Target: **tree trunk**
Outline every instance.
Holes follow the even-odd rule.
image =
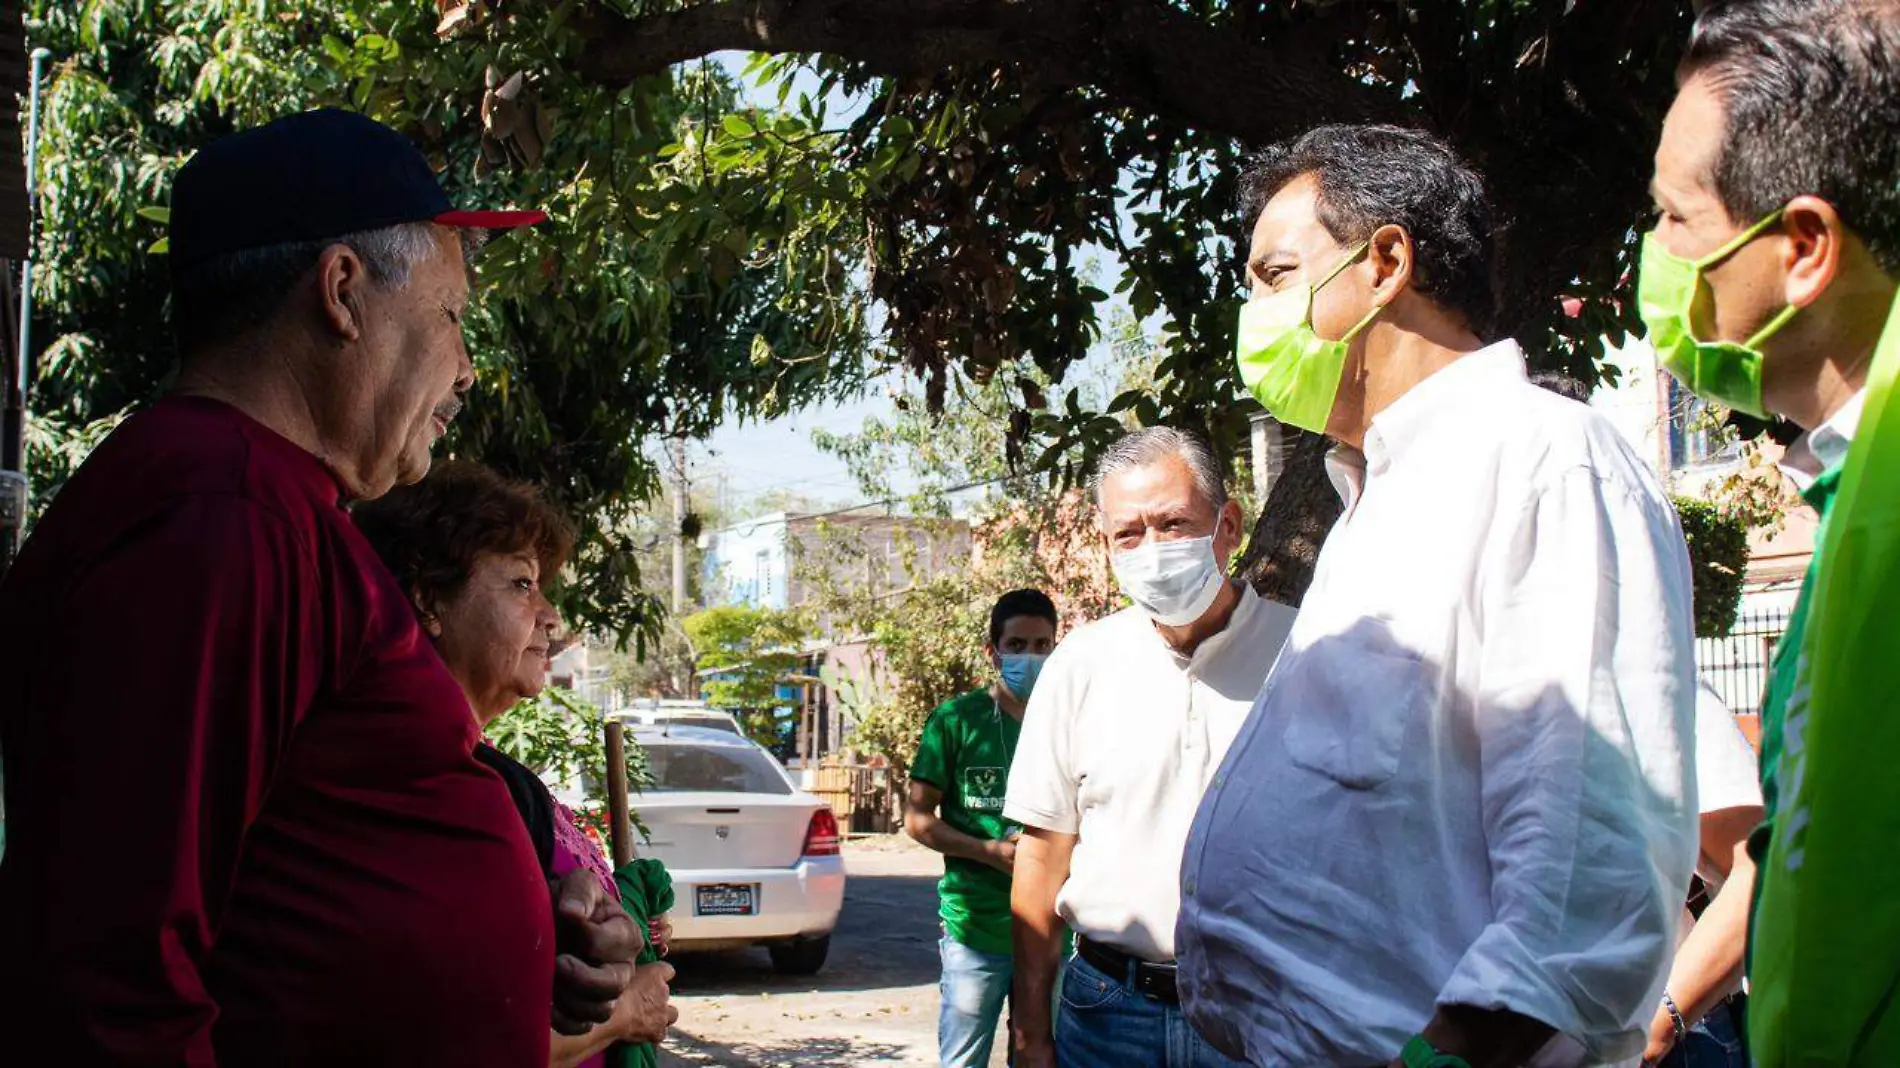
[[[1295,606],[1300,604],[1312,579],[1316,558],[1326,536],[1341,513],[1342,504],[1325,470],[1324,461],[1330,442],[1322,435],[1282,427],[1284,465],[1256,522],[1248,546],[1235,571],[1264,598]]]

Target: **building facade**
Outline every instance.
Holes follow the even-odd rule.
[[[702,582],[707,606],[736,605],[779,610],[812,608],[817,634],[802,652],[799,671],[780,688],[781,700],[799,717],[791,762],[811,763],[846,749],[853,726],[851,710],[878,685],[876,655],[864,636],[832,624],[819,610],[828,595],[895,596],[945,573],[966,568],[972,550],[969,524],[953,519],[880,515],[775,513],[706,534]]]

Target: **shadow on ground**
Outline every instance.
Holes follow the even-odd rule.
[[[845,903],[825,967],[816,976],[800,977],[776,975],[764,949],[703,954],[679,953],[670,959],[678,971],[673,987],[677,994],[707,996],[797,992],[852,992],[935,984],[939,977],[937,880],[929,876],[852,876],[847,883]],[[855,1064],[875,1061],[805,1061],[809,1064]]]
[[[676,1030],[661,1057],[661,1068],[839,1068],[900,1062],[906,1053],[902,1048],[885,1043],[861,1042],[846,1038],[822,1038],[799,1040],[773,1040],[758,1044],[748,1043],[722,1044],[701,1039]]]

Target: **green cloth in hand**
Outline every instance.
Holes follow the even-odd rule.
[[[614,873],[622,907],[640,928],[646,945],[635,959],[641,965],[657,962],[661,957],[652,942],[649,922],[674,909],[676,897],[671,876],[660,860],[639,857],[616,869]],[[618,1043],[606,1051],[605,1062],[608,1068],[658,1068],[657,1048],[651,1044]]]

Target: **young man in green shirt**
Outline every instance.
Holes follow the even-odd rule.
[[[939,885],[942,969],[939,1038],[941,1064],[948,1068],[987,1067],[999,1018],[1011,986],[1011,883],[1018,827],[1003,818],[1005,792],[1027,702],[1044,660],[1055,646],[1058,618],[1054,605],[1042,591],[1024,589],[1003,594],[992,609],[985,652],[998,676],[989,686],[960,695],[937,708],[926,723],[911,770],[905,829],[915,840],[944,855],[945,873]]]
[[[1856,434],[1881,416],[1867,390],[1869,368],[1900,279],[1900,5],[1872,0],[1713,0],[1702,8],[1680,72],[1680,92],[1664,124],[1653,186],[1660,217],[1643,250],[1638,301],[1661,363],[1699,395],[1751,415],[1783,415],[1807,432],[1788,449],[1783,467],[1821,518],[1817,549],[1788,631],[1780,643],[1762,714],[1764,822],[1748,843],[1759,869],[1749,953],[1750,999],[1745,1017],[1758,1068],[1792,1065],[1900,1065],[1900,1012],[1891,996],[1900,975],[1900,913],[1879,890],[1892,848],[1868,822],[1895,807],[1892,774],[1856,775],[1822,752],[1821,732],[1841,742],[1843,754],[1877,745],[1875,727],[1895,714],[1875,693],[1862,693],[1832,707],[1809,706],[1820,682],[1808,668],[1829,651],[1811,645],[1811,602],[1818,578],[1836,566],[1827,551],[1837,489]],[[1814,801],[1818,792],[1863,789],[1839,821]],[[1841,827],[1867,827],[1860,839]]]

